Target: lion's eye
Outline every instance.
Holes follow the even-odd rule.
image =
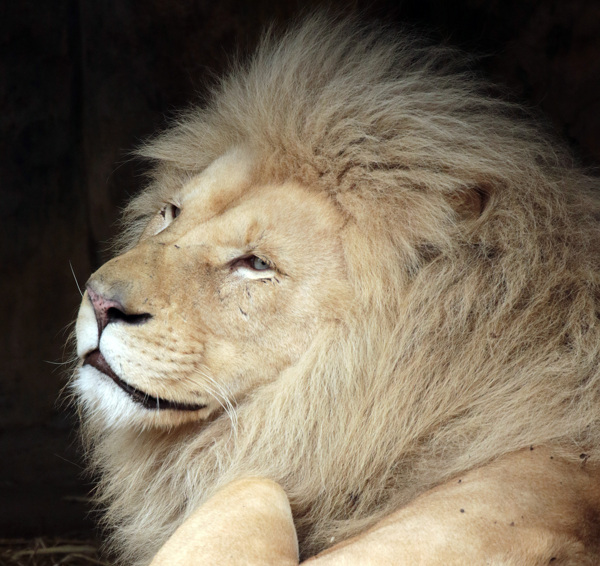
[[[248,261],[249,264],[251,268],[258,271],[262,271],[271,269],[271,266],[266,262],[260,258],[256,256],[252,256]]]
[[[250,256],[240,257],[230,263],[230,265],[232,270],[236,271],[238,274],[251,279],[262,279],[271,275],[267,272],[273,272],[276,268],[269,261],[256,256],[252,255]]]

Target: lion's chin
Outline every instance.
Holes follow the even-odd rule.
[[[171,401],[151,396],[131,386],[115,374],[99,351],[87,355],[83,365],[79,368],[77,377],[73,383],[73,388],[81,403],[87,420],[92,421],[102,429],[134,427],[146,428],[151,427],[170,428],[192,422],[205,421],[214,410],[210,406],[202,404],[193,405]]]

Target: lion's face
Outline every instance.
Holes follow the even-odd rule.
[[[101,417],[104,427],[134,424],[168,426],[207,418],[218,408],[241,399],[256,388],[275,379],[286,368],[296,363],[311,341],[319,326],[346,308],[347,287],[340,239],[343,217],[326,197],[293,183],[278,185],[251,184],[249,158],[236,151],[217,160],[207,169],[187,182],[158,204],[137,246],[102,266],[89,280],[77,321],[77,351],[81,365],[75,386],[89,412]]]

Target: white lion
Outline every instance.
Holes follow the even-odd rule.
[[[596,181],[574,166],[568,154],[509,104],[486,94],[486,85],[461,70],[451,50],[419,46],[413,39],[316,15],[279,39],[268,36],[247,65],[238,65],[220,83],[206,107],[192,110],[141,152],[154,161],[152,184],[127,207],[120,254],[90,277],[77,322],[79,366],[73,386],[81,406],[92,465],[101,477],[98,493],[115,550],[126,564],[146,565],[185,519],[192,517],[159,556],[162,564],[174,564],[188,542],[209,563],[250,563],[252,553],[277,563],[283,553],[296,563],[296,535],[303,560],[333,546],[316,564],[467,564],[600,563],[600,477],[596,458],[600,441],[600,211]],[[248,502],[263,488],[277,520],[270,522]],[[184,530],[202,523],[207,530]]]

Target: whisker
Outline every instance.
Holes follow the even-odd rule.
[[[227,406],[226,410],[232,422],[232,425],[235,432],[237,435],[237,430],[238,422],[237,413],[235,410],[235,408],[230,400],[233,396],[233,395],[229,388],[224,384],[218,384],[214,379],[207,376],[211,379],[215,386],[217,386]]]
[[[79,284],[72,265],[71,261],[69,259],[69,265],[74,279],[77,286],[79,292],[82,297],[83,295],[83,293]]]
[[[219,384],[214,378],[202,371],[197,372],[209,382],[204,384],[209,393],[214,397],[225,412],[231,422],[232,428],[232,433],[234,437],[237,437],[238,427],[238,420],[235,408],[229,398],[232,394],[230,390],[223,384]]]

